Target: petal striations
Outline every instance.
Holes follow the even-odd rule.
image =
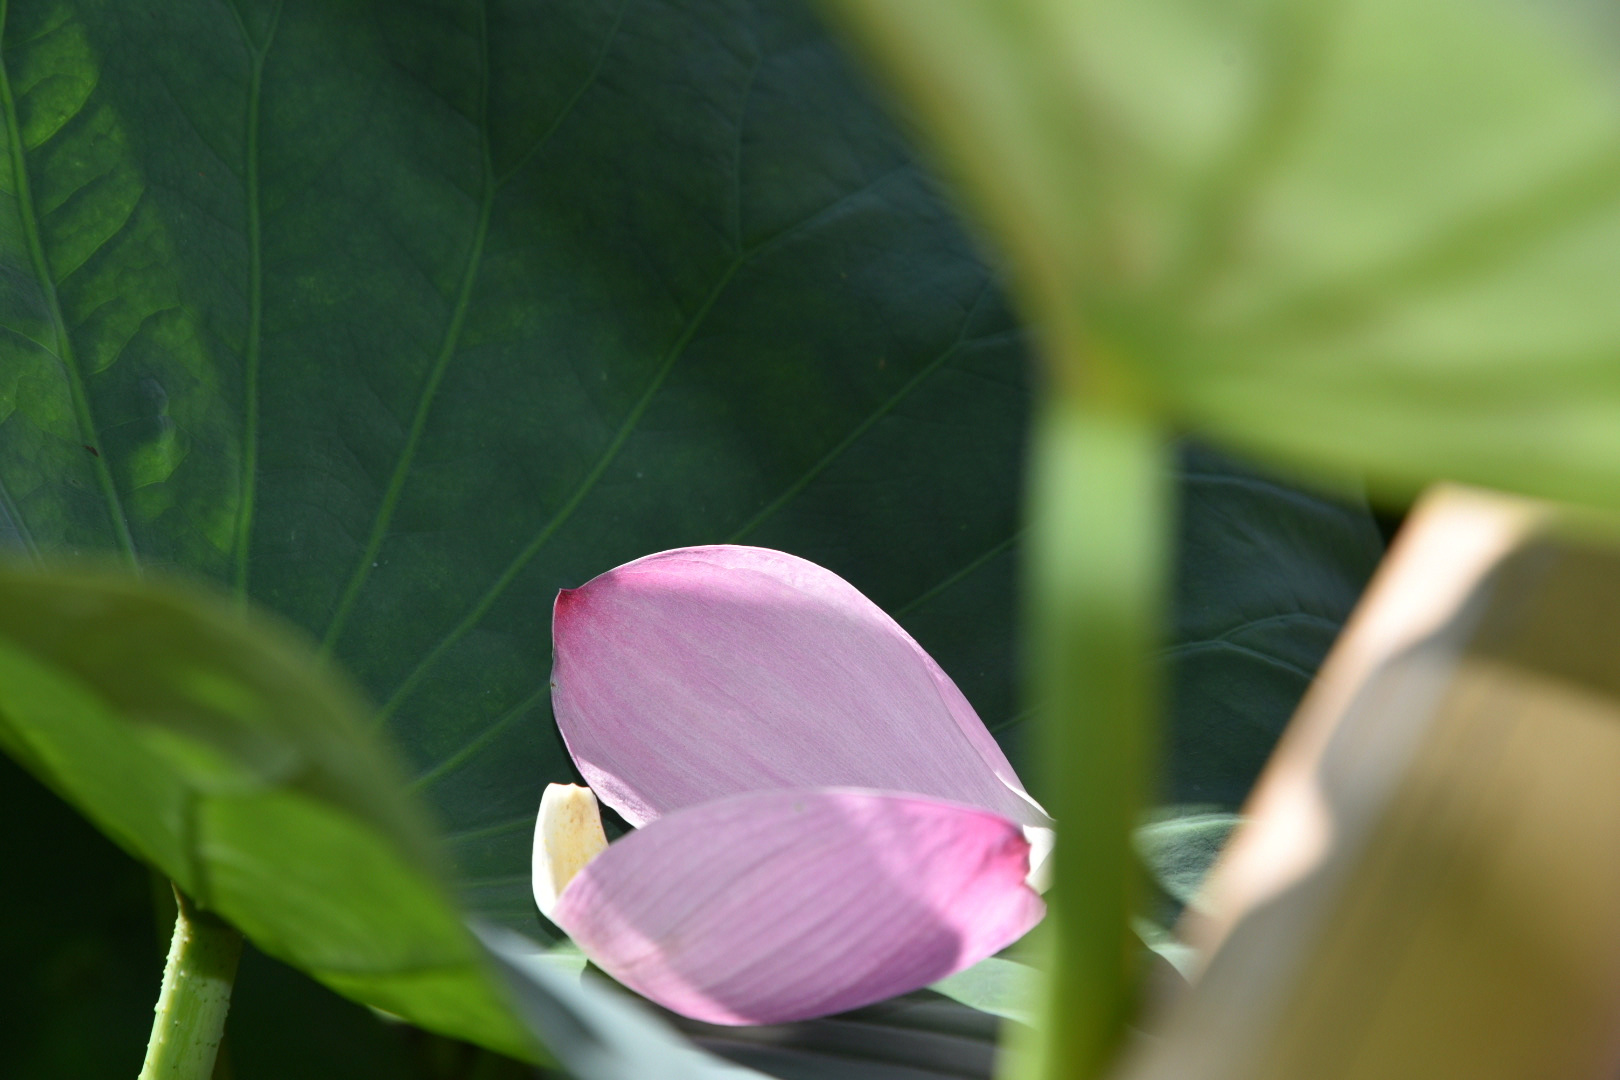
[[[840,577],[804,559],[759,547],[717,546],[673,550],[641,558],[558,595],[554,616],[553,704],[558,726],[581,773],[601,799],[637,827],[673,810],[734,793],[785,787],[849,786],[923,794],[988,808],[1027,825],[1050,826],[1050,820],[1028,796],[992,736],[952,681],[893,619]]]
[[[975,807],[891,793],[826,789],[755,792],[678,811],[618,840],[586,866],[560,895],[552,916],[593,962],[627,986],[682,1015],[718,1024],[770,1024],[844,1011],[919,988],[979,961],[1025,934],[1045,913],[1041,899],[1025,885],[1029,847],[1015,822]]]

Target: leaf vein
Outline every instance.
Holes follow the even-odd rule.
[[[482,60],[479,127],[483,175],[483,185],[474,233],[455,303],[452,308],[437,357],[421,389],[412,422],[376,514],[364,550],[339,601],[321,642],[322,655],[329,655],[342,633],[381,549],[424,432],[439,387],[458,348],[476,282],[489,228],[495,189],[490,157],[489,128],[487,113],[490,59],[487,34],[487,7],[479,5]]]
[[[408,785],[412,791],[420,791],[474,758],[513,724],[537,705],[550,692],[549,678],[544,685],[503,715],[472,740],[435,766],[414,778]]]
[[[931,600],[972,574],[997,556],[1010,549],[1023,535],[1024,530],[1020,528],[1008,537],[973,559],[961,568],[893,612],[895,619],[901,617]]]
[[[988,281],[965,315],[955,340],[856,426],[809,468],[807,472],[723,542],[730,544],[738,543],[779,511],[858,441],[870,428],[896,408],[929,377],[965,347],[1012,334],[1017,331],[1008,331],[971,342],[965,338],[966,330],[989,288]]]
[[[496,181],[495,188],[500,189],[516,175],[548,142],[587,91],[597,82],[612,44],[617,38],[629,0],[621,0],[615,18],[606,35],[587,77],[564,104],[552,121],[541,134]]]
[[[62,286],[111,243],[127,228],[147,197],[144,189],[131,203],[121,220],[109,231],[105,237],[89,247],[78,261],[60,271],[55,283],[58,289]]]
[[[24,547],[35,562],[40,561],[41,553],[25,520],[18,505],[4,481],[0,476],[0,513],[16,532]]]
[[[1314,678],[1314,673],[1296,664],[1259,649],[1239,644],[1223,637],[1182,643],[1163,650],[1160,655],[1169,658],[1201,652],[1226,650],[1245,655],[1296,674],[1308,682]]]

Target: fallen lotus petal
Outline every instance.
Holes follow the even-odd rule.
[[[979,961],[1025,934],[1045,913],[1041,898],[1025,884],[1030,847],[1015,822],[979,808],[908,795],[839,789],[766,791],[734,796],[670,814],[617,841],[588,863],[561,892],[551,916],[598,966],[642,995],[688,1017],[721,1024],[763,1024],[793,1021],[851,1009],[919,988]]]
[[[671,550],[625,564],[557,597],[554,615],[553,705],[558,725],[576,764],[597,796],[633,825],[642,826],[669,812],[730,794],[775,788],[854,787],[928,795],[990,809],[1031,827],[1050,827],[1049,817],[1029,798],[995,740],[952,681],[899,625],[851,585],[823,567],[781,552],[738,545]]]

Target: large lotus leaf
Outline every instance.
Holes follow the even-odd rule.
[[[1079,392],[1125,401],[1292,463],[1339,473],[1365,471],[1376,485],[1398,493],[1440,476],[1613,506],[1620,492],[1620,93],[1612,19],[1599,22],[1587,5],[1461,0],[1143,0],[1126,4],[1040,0],[834,0],[905,88],[1013,262],[1033,311],[1049,325],[1059,379]]]
[[[542,788],[573,774],[548,712],[550,605],[555,592],[650,550],[737,540],[785,548],[835,569],[901,619],[1010,743],[1021,731],[1013,611],[1027,395],[1024,345],[992,279],[929,180],[810,15],[794,0],[225,3],[202,0],[148,6],[63,0],[10,7],[3,38],[6,149],[0,186],[0,536],[36,553],[102,551],[215,579],[300,624],[363,683],[439,823],[460,896],[479,915],[541,939],[552,935],[528,896],[529,833]],[[1260,752],[1254,731],[1274,732],[1369,564],[1366,514],[1244,478],[1228,484],[1216,464],[1189,470],[1185,500],[1187,557],[1187,643],[1271,619],[1280,635],[1302,611],[1323,621],[1300,642],[1241,633],[1241,649],[1202,645],[1177,694],[1194,726],[1221,730],[1239,715],[1242,746],[1210,781],[1234,801]],[[1293,665],[1243,706],[1245,680],[1219,665],[1270,661]],[[1267,590],[1254,574],[1282,561],[1288,585]],[[1214,730],[1186,758],[1195,775]]]

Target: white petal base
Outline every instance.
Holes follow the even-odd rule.
[[[550,920],[558,897],[578,873],[608,846],[601,822],[598,801],[589,788],[570,784],[549,784],[544,792],[535,830],[532,867],[533,889],[537,905],[544,916]]]

